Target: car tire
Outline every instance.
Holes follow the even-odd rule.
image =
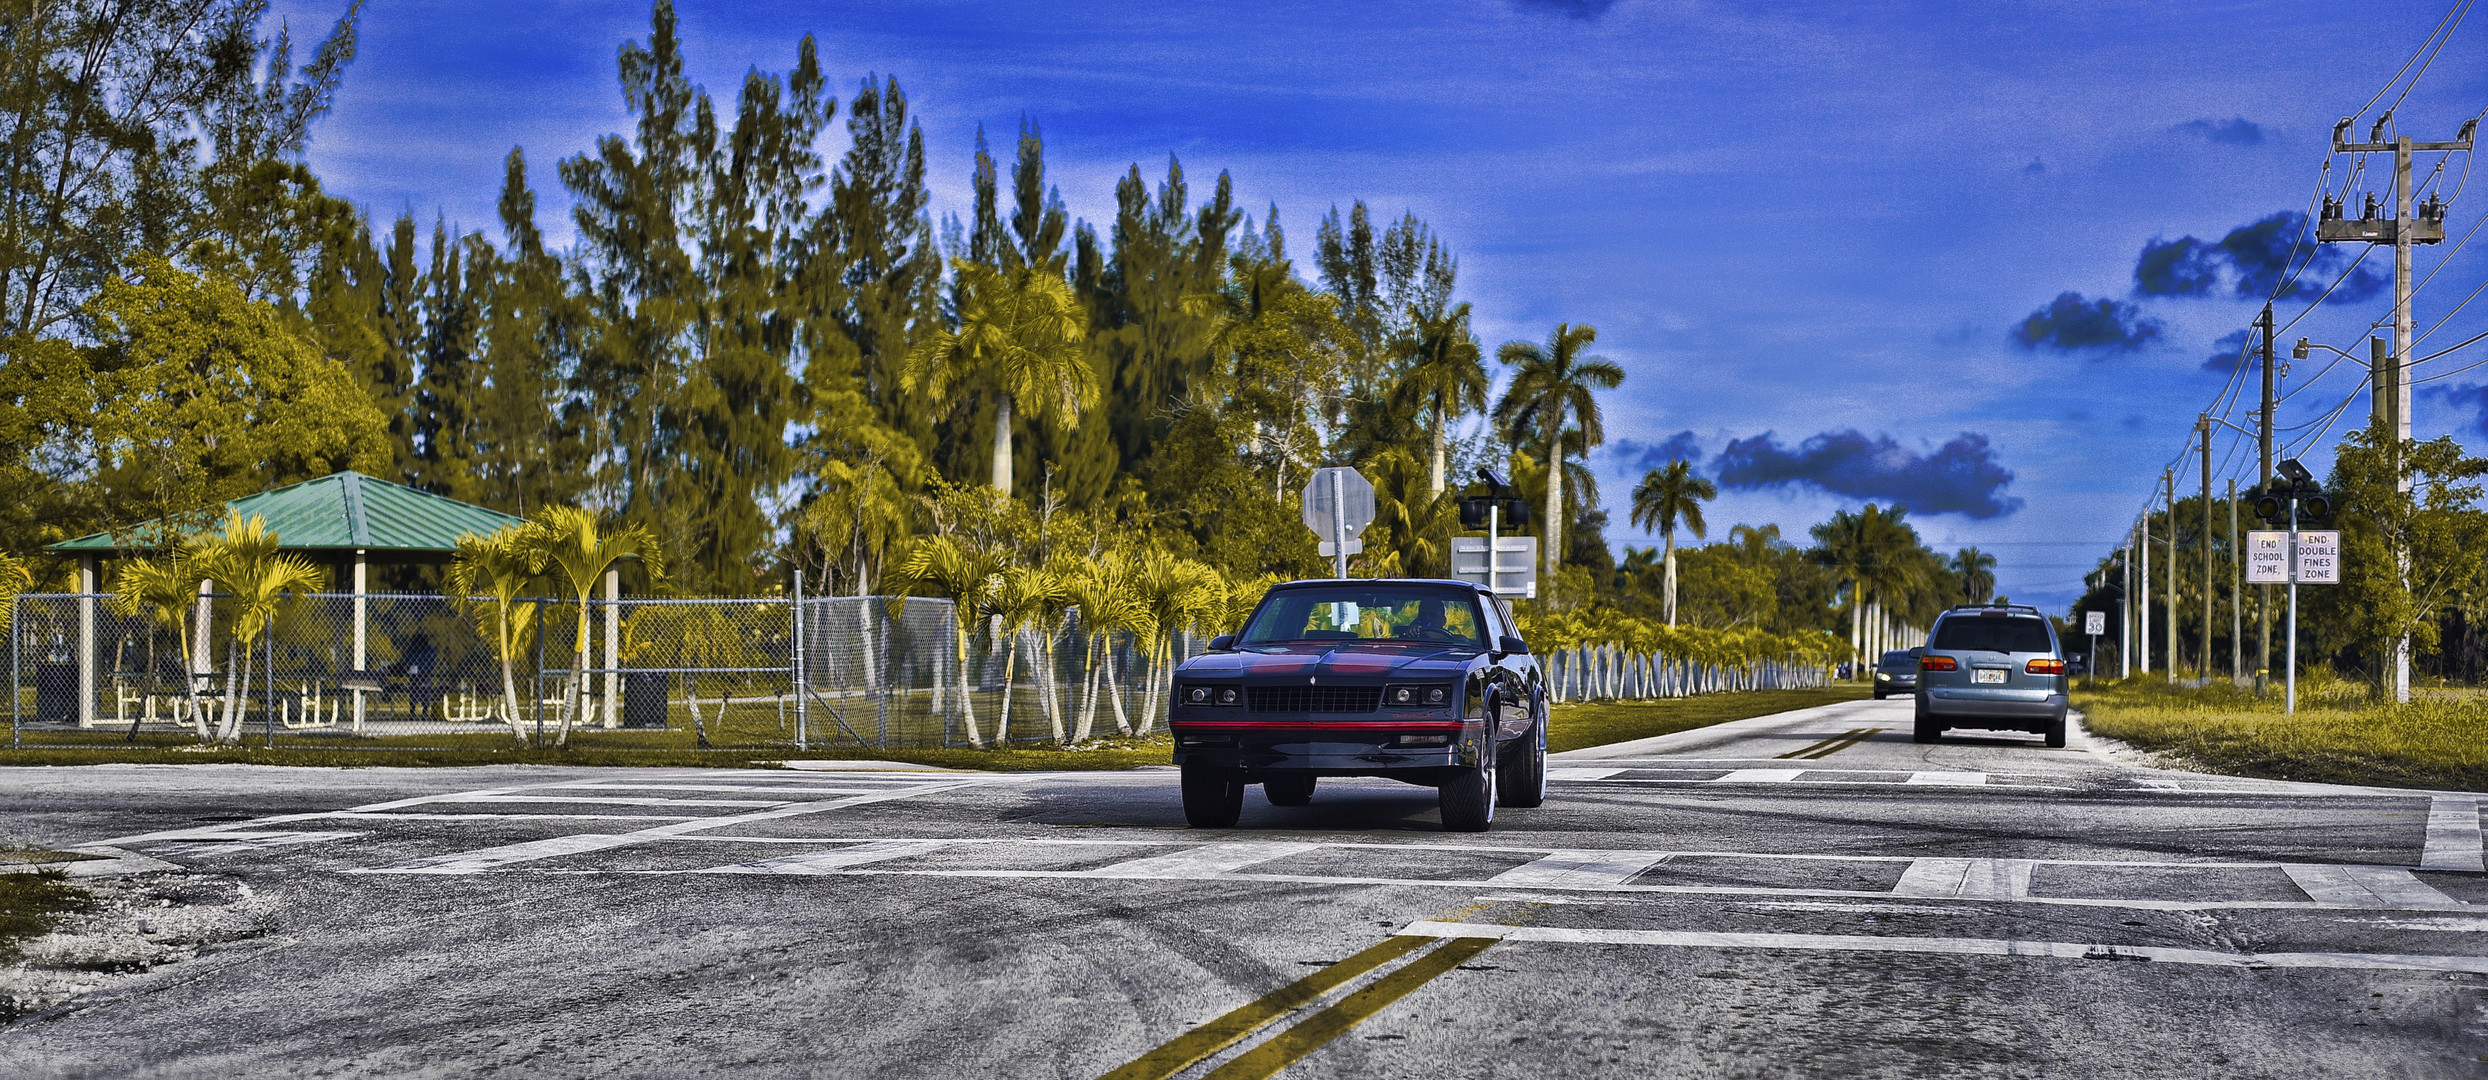
[[[1236,770],[1197,765],[1185,765],[1181,775],[1181,792],[1186,821],[1194,828],[1232,828],[1239,820],[1245,783]]]
[[[1879,689],[1873,692],[1873,700],[1880,701],[1886,699],[1886,694]]]
[[[1317,787],[1317,777],[1309,773],[1291,773],[1275,773],[1262,782],[1265,797],[1272,806],[1301,807],[1309,804]]]
[[[2052,749],[2061,749],[2067,746],[2067,718],[2061,715],[2053,719],[2042,733],[2045,741],[2045,746]]]
[[[1919,744],[1932,744],[1937,742],[1944,726],[1921,706],[1914,716],[1913,742]]]
[[[1489,760],[1461,772],[1438,788],[1438,807],[1444,830],[1454,832],[1486,832],[1493,820],[1496,805],[1497,767]],[[1490,756],[1493,741],[1489,738],[1484,744]]]
[[[1508,761],[1498,754],[1497,800],[1502,807],[1533,808],[1542,805],[1546,792],[1547,773],[1546,760],[1546,718],[1542,709],[1531,729],[1519,742],[1519,750]]]

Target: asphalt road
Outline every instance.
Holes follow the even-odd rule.
[[[2262,782],[2140,769],[2014,734],[1910,744],[1907,702],[1853,702],[1558,757],[1546,806],[1507,811],[1486,835],[1440,833],[1431,791],[1379,781],[1325,781],[1309,808],[1272,808],[1255,792],[1236,831],[1185,830],[1171,771],[1047,775],[566,769],[379,770],[111,767],[0,770],[4,839],[60,846],[102,844],[245,887],[265,912],[266,932],[0,1029],[0,1076],[1048,1077],[1183,1077],[1924,1076],[2488,1077],[2488,893],[2476,797]]]

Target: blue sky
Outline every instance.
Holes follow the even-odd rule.
[[[1595,457],[1620,545],[1652,541],[1620,525],[1629,487],[1646,463],[1683,451],[1729,486],[1708,514],[1716,537],[1734,523],[1777,522],[1793,539],[1840,507],[1901,498],[1939,549],[1974,543],[1998,555],[2003,593],[2059,607],[2126,527],[2227,377],[2204,362],[2253,317],[2271,229],[2238,231],[2310,203],[2332,124],[2385,86],[2444,14],[2443,0],[2338,3],[1752,4],[1561,0],[1223,5],[882,2],[682,4],[682,31],[694,78],[727,100],[749,66],[782,71],[810,31],[842,104],[868,73],[898,78],[926,132],[938,212],[963,212],[976,126],[1006,143],[1024,113],[1044,126],[1052,178],[1077,217],[1111,222],[1113,180],[1135,161],[1154,179],[1177,153],[1199,193],[1224,169],[1256,218],[1276,202],[1301,264],[1322,213],[1361,197],[1382,217],[1414,210],[1453,246],[1484,343],[1545,336],[1557,321],[1592,323],[1629,379],[1605,404],[1610,447]],[[311,158],[333,189],[379,213],[490,229],[503,155],[527,149],[548,228],[567,206],[552,165],[627,125],[613,70],[618,44],[647,32],[643,3],[383,3],[365,9],[361,52]],[[2463,25],[2399,108],[2399,131],[2440,140],[2488,104],[2487,26]],[[2389,304],[2365,275],[2391,267],[2384,251],[2286,334],[2354,348]],[[2416,432],[2488,445],[2486,369],[2423,386]],[[2345,364],[2316,380],[2323,353],[2285,383],[2284,429],[2337,407],[2364,375]],[[2424,331],[2488,276],[2488,242],[2457,254],[2414,304]],[[2488,299],[2463,309],[2421,347],[2421,355],[2488,329]],[[342,5],[285,0],[276,7],[301,36],[322,33]],[[2225,434],[2215,444],[2215,478],[2254,468]],[[2487,342],[2427,366],[2423,374],[2488,358]],[[2469,197],[2447,219],[2457,240],[2480,216]],[[2304,278],[2329,285],[2347,256],[2322,258]],[[2307,456],[2326,463],[2337,426]]]

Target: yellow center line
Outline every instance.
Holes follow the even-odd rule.
[[[1805,747],[1775,756],[1780,759],[1786,759],[1802,757],[1819,750],[1841,743],[1845,740],[1851,740],[1862,737],[1862,733],[1881,729],[1869,729],[1861,728],[1851,730],[1841,735],[1830,737]]]
[[[1429,937],[1400,935],[1392,937],[1233,1010],[1166,1043],[1104,1076],[1100,1080],[1164,1080],[1237,1042],[1293,1010],[1318,999],[1334,989],[1433,941]]]
[[[1355,992],[1209,1073],[1203,1080],[1267,1080],[1430,981],[1450,971],[1497,943],[1495,938],[1465,937],[1449,939],[1447,943]]]
[[[1867,739],[1885,730],[1881,728],[1870,728],[1853,732],[1835,745],[1804,756],[1809,760],[1827,757]]]

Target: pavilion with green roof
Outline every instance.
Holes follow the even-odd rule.
[[[317,562],[348,568],[355,604],[353,663],[358,672],[368,664],[368,563],[441,563],[449,560],[462,536],[490,534],[523,519],[349,470],[231,500],[224,507],[232,513],[263,518],[283,550],[300,552]],[[167,530],[159,518],[118,535],[100,533],[48,545],[46,551],[79,557],[80,725],[96,722],[99,690],[96,602],[102,588],[100,561],[153,550],[167,534],[194,535],[206,529]],[[354,695],[358,717],[362,708],[361,692]],[[606,590],[611,594],[619,582],[609,579]],[[222,527],[221,514],[210,528]]]

